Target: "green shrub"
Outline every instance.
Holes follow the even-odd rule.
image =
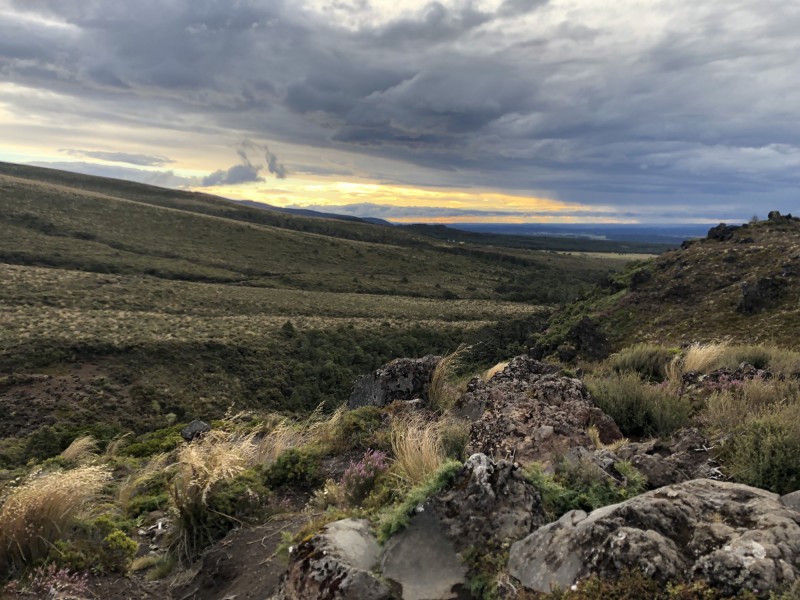
[[[734,430],[721,449],[719,458],[725,471],[736,481],[782,494],[794,491],[800,488],[800,404],[796,403],[787,406],[779,405],[762,416],[747,421]]]
[[[619,373],[632,372],[637,373],[646,380],[655,381],[663,381],[665,377],[665,369],[672,357],[672,353],[667,348],[657,345],[642,343],[624,349],[610,359],[610,365],[614,371]]]
[[[375,449],[388,450],[387,441],[382,441],[378,434],[385,426],[384,414],[380,408],[373,406],[365,406],[356,409],[344,412],[339,419],[332,434],[332,450],[339,452],[345,452],[355,450],[365,451],[371,448]]]
[[[526,478],[540,493],[545,510],[553,520],[569,511],[578,509],[588,511],[629,499],[643,492],[647,484],[646,478],[627,462],[617,462],[614,466],[622,480],[616,481],[603,472],[594,464],[582,461],[569,461],[563,460],[555,463],[555,471],[553,475],[545,474],[535,462],[526,469]]]
[[[152,456],[160,453],[173,451],[176,448],[184,441],[180,434],[181,430],[185,427],[185,424],[179,424],[171,427],[162,429],[142,435],[133,442],[120,450],[120,454],[139,458]]]
[[[692,410],[691,403],[687,398],[678,396],[665,385],[650,385],[643,382],[636,373],[620,373],[607,378],[594,376],[586,378],[585,382],[599,407],[613,418],[624,434],[632,436],[667,436],[688,423]]]
[[[281,486],[289,486],[304,489],[309,489],[317,485],[321,482],[319,474],[319,456],[313,451],[306,449],[289,448],[280,455],[275,462],[265,471],[265,478],[268,485],[273,488]]]

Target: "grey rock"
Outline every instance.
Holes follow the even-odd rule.
[[[523,463],[535,461],[552,463],[553,459],[578,446],[593,446],[585,430],[591,425],[596,425],[604,444],[623,437],[614,421],[599,409],[580,380],[558,375],[557,368],[523,355],[511,360],[506,368],[486,382],[476,379],[471,381],[464,396],[456,403],[456,412],[463,415],[481,415],[471,426],[470,452],[510,458]]]
[[[710,443],[696,428],[687,428],[677,432],[668,440],[654,440],[628,444],[613,453],[614,460],[627,460],[645,476],[651,489],[699,478],[716,478],[715,463],[710,452]]]
[[[540,496],[536,489],[528,483],[518,465],[505,460],[493,461],[484,454],[474,454],[467,461],[452,485],[432,497],[427,504],[427,509],[436,514],[443,530],[459,552],[472,547],[485,548],[520,539],[545,523],[546,519]]]
[[[781,497],[781,502],[787,507],[800,513],[800,490],[799,490],[786,494]]]
[[[615,578],[626,569],[637,569],[660,582],[702,579],[725,594],[733,595],[745,588],[760,597],[767,597],[770,591],[800,578],[800,514],[784,506],[777,495],[748,486],[705,479],[698,479],[650,491],[625,502],[596,510],[589,514],[581,511],[569,511],[557,521],[539,529],[511,547],[508,565],[510,573],[521,581],[524,586],[537,591],[549,591],[552,586],[568,587],[591,574]]]
[[[428,403],[428,393],[433,373],[442,357],[429,355],[418,359],[402,358],[391,361],[371,374],[360,377],[355,383],[348,402],[348,407],[352,409],[369,405],[382,407],[396,400],[408,401],[418,399]]]
[[[366,520],[345,519],[327,525],[321,532],[299,546],[291,553],[289,566],[280,587],[273,600],[316,600],[322,598],[330,600],[389,600],[397,598],[386,584],[370,572],[378,563],[379,548]]]
[[[194,420],[181,430],[181,436],[186,442],[190,442],[202,435],[212,430],[209,424],[201,420]]]
[[[401,585],[403,600],[454,600],[463,595],[466,584],[467,569],[456,553],[453,545],[444,533],[436,516],[428,510],[424,510],[414,517],[407,528],[389,540],[385,547],[381,564],[383,576]]]

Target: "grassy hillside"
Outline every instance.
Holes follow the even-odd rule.
[[[523,350],[543,321],[548,305],[575,297],[628,262],[620,256],[583,257],[475,244],[449,244],[389,227],[280,214],[241,206],[220,198],[50,170],[0,164],[0,385],[0,466],[56,454],[81,432],[90,432],[104,441],[127,430],[139,433],[195,418],[217,418],[231,407],[306,412],[322,402],[331,409],[346,400],[354,378],[395,357],[447,352],[466,342],[474,345],[469,361],[484,364]]]
[[[743,343],[768,343],[789,348],[796,347],[800,313],[800,220],[776,216],[768,220],[751,223],[738,228],[716,229],[706,238],[687,243],[681,249],[665,253],[654,260],[636,263],[554,317],[547,332],[538,341],[550,351],[570,339],[569,331],[584,317],[592,319],[611,342],[610,349],[618,349],[633,343],[648,342],[672,344],[726,339]]]

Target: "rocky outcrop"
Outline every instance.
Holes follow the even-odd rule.
[[[520,462],[540,461],[549,464],[555,456],[563,454],[572,447],[593,445],[586,432],[588,426],[595,425],[604,444],[623,437],[614,421],[596,406],[580,380],[558,375],[557,368],[524,356],[513,358],[505,369],[486,382],[476,379],[470,382],[467,391],[455,406],[457,412],[472,419],[470,451],[494,456],[511,457]]]
[[[291,552],[289,568],[277,593],[271,600],[389,600],[399,597],[392,593],[389,587],[370,572],[377,566],[379,547],[366,520],[346,519],[329,524],[318,534],[301,544]]]
[[[411,400],[420,399],[427,404],[430,384],[433,373],[442,357],[429,355],[418,359],[402,358],[391,361],[374,372],[359,378],[355,383],[349,399],[348,405],[351,409],[369,405],[382,407],[396,400]]]
[[[720,223],[720,224],[708,230],[707,239],[723,242],[732,239],[736,230],[740,229],[740,226],[728,225],[724,223]]]
[[[545,592],[555,585],[565,589],[591,574],[614,578],[627,569],[638,569],[660,582],[702,579],[725,594],[732,595],[745,588],[762,597],[768,596],[769,591],[800,578],[800,514],[786,506],[777,495],[744,485],[701,479],[660,488],[619,504],[605,507],[588,514],[582,511],[570,511],[554,522],[539,529],[511,547],[508,566],[510,573],[530,589]]]
[[[407,528],[387,542],[382,559],[382,574],[401,586],[403,599],[441,599],[466,597],[467,569],[459,555],[468,550],[483,552],[524,537],[546,522],[539,494],[525,479],[518,465],[507,461],[494,462],[484,454],[475,454],[469,458],[452,484],[432,497],[418,509]]]
[[[710,452],[710,443],[696,428],[689,428],[678,432],[669,440],[656,439],[637,443],[630,443],[611,454],[615,460],[629,461],[646,478],[651,489],[699,478],[717,478],[719,472]]]
[[[181,430],[181,436],[186,442],[190,442],[208,432],[212,429],[209,424],[201,420],[194,420]]]
[[[787,280],[780,276],[761,278],[752,283],[743,283],[741,287],[742,295],[737,310],[744,314],[754,314],[773,307],[784,297],[785,291],[788,284]]]

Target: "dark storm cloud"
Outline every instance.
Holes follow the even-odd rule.
[[[113,162],[120,162],[140,166],[162,166],[174,162],[174,161],[166,157],[118,152],[93,151],[73,149],[62,149],[61,152],[74,156],[79,156],[98,159]]]
[[[719,195],[748,213],[750,197],[783,204],[775,208],[792,209],[790,190],[800,185],[800,122],[794,116],[800,101],[800,11],[795,4],[773,0],[677,0],[669,4],[628,2],[609,3],[505,0],[494,3],[456,0],[419,4],[393,18],[371,18],[369,2],[329,2],[319,11],[305,3],[277,0],[137,1],[15,0],[16,12],[0,13],[0,77],[7,82],[61,94],[57,97],[33,95],[11,110],[61,114],[97,115],[104,120],[189,130],[198,129],[310,147],[309,154],[342,150],[419,167],[398,170],[401,182],[484,187],[545,193],[574,201],[628,205],[683,202],[687,196],[717,200]],[[259,159],[210,174],[208,182],[253,182],[266,172],[285,177],[285,168],[266,148]]]

